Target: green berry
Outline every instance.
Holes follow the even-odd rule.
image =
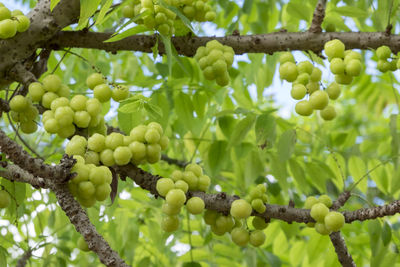
[[[185,166],[185,171],[190,171],[194,173],[197,177],[199,177],[204,174],[203,173],[202,168],[198,165],[194,163],[191,163]]]
[[[173,206],[166,203],[163,203],[162,208],[162,212],[167,215],[178,215],[180,212],[181,208],[180,206],[176,207],[178,206]]]
[[[82,236],[79,237],[81,238],[79,238],[77,243],[78,249],[80,249],[82,251],[86,252],[90,251],[90,250],[86,242]]]
[[[157,181],[156,188],[158,193],[162,196],[165,197],[169,191],[175,188],[175,185],[172,179],[168,178],[162,178],[158,180]]]
[[[290,62],[295,63],[295,60],[293,54],[290,52],[283,52],[285,53],[281,53],[279,59],[280,64],[285,64],[283,63]]]
[[[295,112],[300,115],[303,116],[309,116],[313,113],[313,109],[309,101],[303,100],[299,102],[295,105]]]
[[[100,154],[100,161],[106,166],[111,166],[115,165],[115,162],[113,154],[113,150],[109,149],[104,149]]]
[[[321,203],[316,203],[318,204],[314,204],[311,209],[310,214],[313,219],[318,222],[323,222],[325,217],[329,212],[329,210],[325,205]]]
[[[9,206],[11,202],[11,198],[8,192],[4,190],[0,190],[0,208],[5,208]]]
[[[252,246],[258,247],[264,244],[266,237],[263,231],[259,230],[255,230],[250,233],[250,239],[249,241]]]
[[[331,231],[327,229],[325,224],[322,222],[316,222],[314,226],[316,231],[322,235],[328,235],[332,232]]]
[[[181,189],[185,194],[188,191],[189,187],[189,186],[186,182],[182,180],[179,180],[175,182],[175,188],[177,189]]]
[[[306,201],[305,199],[304,208],[307,209],[311,209],[313,205],[318,203],[317,197],[316,199],[314,196],[310,196],[312,197],[307,197]]]
[[[291,82],[295,81],[298,75],[298,70],[296,64],[292,62],[285,62],[285,63],[281,65],[279,69],[280,77],[283,79],[289,81],[287,82]]]
[[[30,21],[26,16],[22,15],[18,15],[15,17],[18,23],[17,26],[17,31],[20,32],[24,32],[28,29],[30,25]]]
[[[119,102],[128,98],[129,96],[129,88],[127,86],[121,85],[119,85],[113,89],[112,92],[112,99],[115,101]]]
[[[88,140],[88,149],[89,149],[96,152],[101,152],[105,147],[105,141],[106,137],[100,134],[96,133],[95,132]]]
[[[236,244],[240,246],[246,246],[248,243],[250,239],[250,235],[249,235],[248,231],[242,228],[235,228],[231,231],[231,235],[232,241]]]
[[[331,198],[327,195],[322,195],[318,198],[318,202],[322,203],[323,204],[327,207],[330,208],[332,206],[332,202]]]
[[[167,216],[163,217],[161,224],[161,228],[166,232],[172,232],[178,229],[179,225],[179,220],[178,216],[174,215],[172,216]]]
[[[130,162],[132,155],[131,150],[126,146],[119,146],[114,150],[114,154],[113,154],[116,164],[122,166],[127,164]]]
[[[113,150],[120,146],[123,146],[124,140],[124,136],[120,133],[113,132],[105,138],[105,144],[106,148],[112,149]]]
[[[329,61],[330,60],[334,58],[344,58],[345,45],[339,40],[337,39],[333,39],[335,40],[328,41],[324,46],[325,53],[328,57]]]
[[[254,218],[253,216],[252,224],[255,229],[261,230],[265,229],[268,225],[269,224],[265,222],[265,219],[257,216],[255,216]]]
[[[376,52],[378,59],[383,60],[385,60],[389,58],[391,54],[391,49],[387,46],[380,46],[376,51]]]
[[[112,91],[108,85],[106,84],[100,84],[93,88],[94,96],[94,97],[100,101],[101,102],[105,102],[109,101],[112,95]]]
[[[2,39],[6,39],[14,37],[17,32],[17,22],[10,19],[5,19],[0,21],[0,38]]]
[[[111,188],[109,184],[105,183],[101,184],[96,187],[95,197],[97,201],[105,201],[103,200],[107,199],[111,192]]]
[[[335,100],[338,98],[341,92],[341,89],[339,84],[335,82],[333,82],[327,87],[326,92],[327,92],[330,99]]]
[[[204,202],[201,198],[197,197],[192,197],[187,201],[186,206],[189,213],[194,214],[198,214],[202,213],[205,207],[205,203]]]
[[[239,199],[232,202],[230,210],[230,214],[235,218],[240,219],[248,218],[251,214],[252,210],[252,206],[245,200],[243,199]]]
[[[29,89],[29,94],[32,100],[32,101],[36,102],[40,102],[44,93],[45,93],[44,89],[41,83],[37,82],[32,82],[34,83],[29,84],[28,91]]]
[[[91,89],[93,90],[97,85],[103,84],[105,83],[105,79],[103,77],[100,73],[94,73],[87,77],[86,82],[87,86]]]
[[[309,102],[314,110],[315,109],[321,110],[325,108],[328,104],[329,100],[328,94],[325,91],[319,90],[311,94],[309,101]]]
[[[182,190],[178,189],[172,189],[170,190],[169,190],[165,198],[166,202],[171,205],[176,206],[181,206],[185,203],[186,199],[186,195],[185,194]]]
[[[334,107],[330,105],[324,108],[324,109],[320,111],[320,114],[321,118],[327,121],[329,121],[335,118],[336,116],[336,112]]]
[[[339,231],[343,226],[345,222],[345,219],[342,213],[334,211],[333,211],[331,212],[330,212],[326,215],[324,220],[326,228],[330,231],[335,232]]]
[[[306,87],[302,84],[294,84],[291,91],[291,95],[293,99],[299,100],[304,98],[307,92],[307,91]]]
[[[29,106],[29,102],[26,97],[25,97],[21,95],[16,95],[10,100],[9,105],[11,110],[17,112],[24,112]]]
[[[43,79],[42,83],[45,90],[49,92],[57,92],[61,86],[62,81],[61,80],[58,76],[54,74],[50,74]]]

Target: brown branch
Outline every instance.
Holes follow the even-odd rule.
[[[190,163],[184,161],[168,157],[170,156],[163,154],[161,156],[161,160],[165,161],[166,162],[171,165],[175,165],[179,167],[183,168],[188,164]]]
[[[393,202],[382,206],[378,206],[370,208],[363,208],[353,211],[344,211],[343,214],[345,217],[346,223],[350,223],[354,221],[362,221],[366,220],[375,219],[379,217],[383,217],[393,215],[397,213],[400,213],[400,200],[397,200]]]
[[[340,232],[334,232],[330,234],[330,238],[333,245],[335,249],[339,261],[342,265],[344,267],[354,267],[356,266],[351,256],[348,251],[347,247],[344,240],[340,234]]]
[[[55,194],[58,200],[60,206],[68,217],[77,230],[84,238],[89,248],[98,255],[99,259],[104,265],[112,267],[125,267],[129,266],[119,257],[118,253],[111,249],[111,248],[107,242],[97,231],[94,225],[91,223],[87,214],[80,205],[74,198],[69,191],[66,186],[66,184],[52,184],[51,189]]]
[[[0,171],[0,177],[2,177],[11,181],[15,181],[20,182],[31,184],[33,187],[38,188],[48,188],[49,186],[49,181],[42,178],[33,176],[32,174],[28,172],[16,165],[10,164],[7,162],[2,162],[1,161],[0,166],[5,169],[1,170]]]
[[[311,24],[311,25],[308,31],[312,33],[321,33],[322,31],[321,25],[325,16],[325,14],[326,0],[318,0],[317,6],[316,7],[314,11],[313,18]]]
[[[32,255],[32,251],[33,250],[29,249],[24,252],[24,253],[18,261],[16,267],[25,267],[27,262]]]
[[[351,195],[352,194],[348,191],[344,191],[344,192],[340,194],[337,200],[333,202],[331,209],[333,210],[337,210],[345,204],[350,197]]]
[[[28,88],[29,84],[33,82],[37,81],[37,80],[34,74],[27,69],[26,68],[23,64],[19,63],[17,63],[11,68],[8,74],[8,78],[12,80],[16,81],[24,85],[25,88]]]
[[[267,34],[251,35],[239,36],[233,35],[222,37],[197,37],[193,36],[175,37],[171,39],[179,55],[193,56],[199,46],[203,46],[209,41],[214,39],[233,48],[236,54],[253,53],[267,53],[269,54],[280,51],[295,50],[310,50],[318,53],[323,50],[324,44],[328,41],[334,39],[340,39],[345,45],[347,49],[375,49],[383,45],[389,46],[394,54],[400,51],[400,35],[391,35],[389,36],[382,32],[332,32],[315,34],[310,32],[299,32],[295,33],[279,32]],[[149,53],[153,53],[152,47],[157,43],[157,35],[135,35],[116,42],[103,42],[111,37],[112,33],[79,32],[67,31],[61,31],[57,35],[42,46],[57,50],[63,49],[67,47],[98,49],[112,52],[116,52],[120,50],[139,51]],[[160,55],[165,53],[162,42],[158,42]]]
[[[54,166],[46,164],[40,159],[31,157],[21,146],[11,139],[0,129],[0,152],[4,153],[11,161],[23,169],[31,173],[35,176],[42,177],[51,180],[59,182],[63,182],[67,181],[72,178],[72,174],[70,174],[70,170],[75,162],[75,161],[72,157],[64,156],[60,164]]]

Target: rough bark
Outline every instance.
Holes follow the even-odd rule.
[[[343,267],[354,267],[356,266],[352,258],[352,257],[348,251],[347,247],[343,238],[340,234],[340,232],[334,232],[330,234],[330,238],[333,245],[335,249],[335,251],[338,257],[339,262],[341,263]]]

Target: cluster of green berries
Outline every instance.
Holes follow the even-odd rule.
[[[30,134],[36,132],[37,128],[37,124],[35,120],[39,113],[36,107],[32,103],[31,99],[27,97],[20,95],[16,95],[10,100],[9,104],[11,112],[10,113],[12,120],[19,123],[20,130],[26,134]]]
[[[188,33],[187,27],[183,25],[181,19],[171,10],[162,6],[158,1],[146,0],[133,0],[123,7],[122,12],[123,17],[132,18],[142,13],[146,14],[142,18],[135,22],[139,24],[143,24],[148,28],[158,30],[162,35],[170,36],[174,34],[176,26],[186,28]],[[165,4],[175,7],[183,13],[189,20],[206,21],[210,21],[215,20],[216,14],[206,0],[190,1],[192,0],[165,0]]]
[[[159,161],[161,157],[161,150],[165,150],[167,148],[169,141],[168,137],[163,136],[163,131],[161,125],[152,121],[148,126],[142,125],[138,126],[132,130],[130,135],[126,136],[120,133],[114,132],[108,135],[106,135],[95,133],[86,140],[84,137],[78,136],[74,136],[69,142],[66,147],[66,153],[69,155],[78,155],[84,157],[87,164],[102,165],[109,166],[118,165],[122,166],[131,163],[138,165],[146,162],[151,163],[155,163]]]
[[[198,48],[194,57],[198,62],[201,69],[202,69],[204,76],[207,80],[216,80],[216,83],[220,86],[225,86],[229,84],[230,76],[229,78],[228,68],[232,65],[234,57],[234,51],[232,47],[223,45],[216,40],[211,41],[207,42],[206,46],[201,46]]]
[[[119,102],[129,97],[130,93],[128,87],[123,85],[118,85],[111,89],[104,78],[100,73],[93,73],[87,77],[86,82],[87,86],[93,91],[94,98],[98,99],[102,103],[110,101],[111,97],[114,101]]]
[[[0,190],[0,208],[6,208],[10,205],[11,201],[11,198],[8,192],[4,190]]]
[[[24,15],[22,11],[18,10],[15,10],[11,11],[0,2],[0,39],[6,39],[14,37],[17,33],[18,32],[24,32],[29,28],[30,24],[30,20]]]
[[[376,54],[378,58],[377,67],[378,70],[382,72],[393,71],[395,71],[400,68],[400,59],[395,58],[397,57],[392,57],[392,53],[391,49],[387,46],[381,46],[376,50]]]
[[[201,214],[205,207],[204,201],[198,197],[192,197],[186,201],[186,194],[188,190],[206,191],[210,184],[210,178],[206,175],[204,175],[202,169],[199,165],[191,163],[187,165],[184,172],[176,170],[172,173],[171,178],[162,178],[157,181],[156,188],[159,195],[165,198],[166,202],[162,205],[162,212],[167,216],[164,216],[161,223],[161,227],[164,231],[169,232],[175,231],[179,226],[179,219],[178,215],[180,212],[182,206],[186,203],[186,207],[189,213],[194,214]]]
[[[112,174],[109,168],[105,166],[96,166],[93,164],[86,164],[84,158],[80,156],[75,155],[74,158],[78,161],[71,170],[71,172],[75,172],[76,176],[70,180],[68,184],[71,194],[76,197],[80,204],[85,207],[91,207],[98,201],[104,201],[110,194],[111,190]]]
[[[262,184],[260,184],[258,185],[250,191],[250,194],[248,200],[254,210],[259,213],[264,213],[266,209],[265,203],[269,202],[268,201],[268,197],[266,193],[266,187]]]
[[[360,75],[362,69],[362,65],[361,60],[362,58],[360,53],[350,50],[345,50],[345,46],[339,39],[335,39],[325,43],[324,48],[325,53],[327,56],[330,63],[330,69],[333,74],[335,74],[335,81],[339,84],[343,84],[347,85],[351,83],[354,77]]]
[[[329,209],[332,205],[332,200],[326,195],[321,195],[318,199],[312,196],[307,198],[304,205],[304,209],[311,209],[310,212],[311,217],[317,222],[313,223],[309,223],[308,226],[314,227],[316,231],[322,235],[328,235],[332,232],[336,232],[340,230],[343,226],[345,222],[345,219],[342,213],[334,211],[329,211]]]

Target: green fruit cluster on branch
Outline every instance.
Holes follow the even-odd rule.
[[[98,99],[102,103],[109,101],[112,98],[115,102],[120,102],[128,98],[130,93],[128,87],[122,85],[118,85],[111,89],[106,80],[100,73],[93,73],[87,77],[86,82],[87,86],[93,91],[94,98]]]
[[[0,2],[0,39],[6,39],[13,38],[17,33],[21,32],[25,32],[30,26],[30,20],[24,15],[22,11],[18,10],[15,10],[11,11]]]
[[[329,209],[332,205],[332,201],[329,196],[325,195],[321,195],[318,199],[312,196],[307,198],[304,205],[304,209],[311,209],[310,212],[311,217],[317,222],[315,223],[309,223],[307,226],[314,227],[317,232],[323,235],[327,235],[333,232],[339,231],[343,226],[345,222],[344,217],[341,213],[334,211],[329,211]]]
[[[93,164],[86,164],[84,158],[80,156],[75,155],[74,158],[78,161],[71,170],[71,172],[75,172],[76,176],[70,180],[68,184],[70,191],[73,196],[77,198],[81,205],[85,207],[91,207],[98,201],[104,201],[110,195],[111,189],[110,185],[112,181],[112,174],[109,168],[105,166],[96,166]]]
[[[202,169],[199,165],[192,163],[191,163],[187,165],[186,164],[185,171],[176,170],[172,173],[171,178],[175,183],[179,183],[184,182],[188,185],[188,190],[197,191],[201,191],[206,192],[210,185],[211,180],[208,175],[203,174],[203,170]],[[183,189],[186,186],[182,186]]]
[[[69,155],[78,155],[84,157],[86,163],[109,166],[118,165],[122,166],[131,163],[136,165],[146,163],[155,163],[159,161],[161,157],[161,151],[167,148],[169,141],[168,137],[164,135],[161,125],[155,122],[152,122],[147,125],[140,125],[134,128],[128,136],[115,132],[108,135],[95,133],[87,139],[81,136],[74,136],[69,142],[66,147],[66,153]]]
[[[0,190],[0,208],[6,208],[10,205],[11,201],[11,198],[8,192],[4,190]]]
[[[266,193],[266,187],[262,184],[260,184],[258,185],[250,191],[249,200],[253,209],[260,214],[265,212],[266,208],[265,203],[269,202],[268,201],[268,197]]]
[[[391,49],[387,46],[381,46],[376,50],[376,54],[378,58],[377,67],[378,70],[382,72],[395,71],[399,68],[400,68],[400,60],[397,59],[397,57],[392,57],[392,53]]]
[[[150,30],[154,29],[166,36],[172,36],[175,32],[175,27],[186,28],[182,33],[182,29],[179,29],[179,35],[183,35],[189,31],[187,27],[181,23],[182,21],[173,10],[168,7],[176,8],[190,20],[202,21],[211,21],[215,19],[216,14],[206,0],[199,0],[195,1],[189,0],[169,0],[163,1],[141,0],[142,1],[136,0],[130,2],[122,8],[122,15],[127,18],[134,18],[137,16],[142,15],[143,16],[136,20],[136,23],[145,25]]]
[[[10,115],[12,120],[19,123],[19,129],[23,132],[27,134],[33,133],[37,131],[37,124],[35,120],[39,113],[36,107],[32,103],[31,99],[27,97],[20,95],[15,95],[9,102],[10,109],[11,111]]]
[[[216,40],[212,40],[207,43],[206,46],[201,46],[198,48],[194,57],[198,62],[201,69],[202,69],[204,76],[207,80],[216,80],[216,83],[220,86],[225,86],[229,84],[230,76],[229,78],[228,68],[232,65],[234,57],[234,52],[233,48],[229,46],[223,45]]]

